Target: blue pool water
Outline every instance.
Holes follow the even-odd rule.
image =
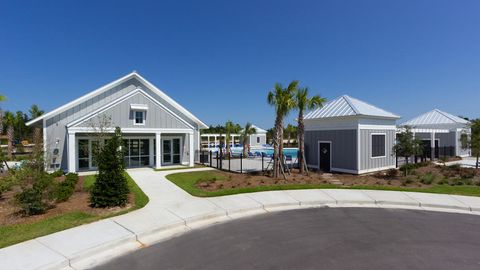
[[[298,148],[284,148],[284,155],[288,156],[292,156],[293,159],[296,159],[297,157],[298,152]],[[273,155],[273,149],[263,149],[259,150],[255,150],[251,152],[256,152],[256,151],[265,153],[267,155]]]

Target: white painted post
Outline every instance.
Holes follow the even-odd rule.
[[[161,169],[161,132],[157,132],[156,135],[156,159],[155,164],[156,164],[155,168],[157,169]]]
[[[153,167],[155,166],[154,149],[154,138],[150,138],[149,141],[149,163],[151,167]]]
[[[432,161],[435,157],[435,132],[431,132],[431,152],[432,150],[431,156]]]
[[[76,172],[76,153],[75,148],[76,150],[75,139],[75,133],[68,133],[68,171],[72,173]]]
[[[194,138],[193,133],[190,133],[189,136],[189,165],[190,167],[194,167],[194,157],[195,153],[194,146]]]

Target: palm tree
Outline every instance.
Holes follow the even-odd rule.
[[[248,139],[249,137],[257,132],[255,127],[253,127],[251,123],[247,122],[245,126],[242,131],[241,138],[242,143],[243,147],[243,154],[244,156],[248,156]]]
[[[305,153],[304,139],[305,135],[304,118],[304,114],[305,110],[312,110],[319,107],[322,107],[326,100],[326,99],[316,95],[309,97],[309,89],[307,87],[299,89],[296,93],[295,98],[296,107],[298,111],[298,120],[297,118],[298,123],[297,136],[299,150],[298,153],[298,159],[299,169],[300,173],[304,173],[304,170],[307,165],[304,159]]]
[[[292,136],[297,131],[295,126],[294,126],[290,124],[288,124],[286,128],[285,127],[284,132],[287,136],[287,145],[290,146],[291,146],[291,142]]]
[[[275,111],[276,115],[275,124],[274,149],[274,158],[273,177],[278,179],[280,172],[280,165],[279,161],[283,158],[283,123],[284,119],[294,107],[295,103],[293,97],[297,89],[298,85],[298,81],[292,81],[287,88],[283,88],[281,84],[276,83],[273,90],[268,93],[267,100],[270,105],[275,107]]]
[[[14,133],[15,117],[12,112],[7,111],[5,114],[4,119],[3,119],[5,124],[7,125],[7,131],[8,149],[8,158],[11,159],[12,157],[13,147]]]
[[[34,119],[44,114],[44,111],[39,108],[38,105],[34,104],[33,104],[29,110],[30,115],[30,119]]]
[[[231,139],[231,135],[234,133],[236,133],[237,129],[236,125],[231,121],[227,121],[225,125],[225,137],[226,151],[226,155],[230,156],[230,152],[231,146],[230,147]]]
[[[0,108],[0,133],[4,134],[3,133],[3,112]],[[6,101],[6,96],[2,95],[0,95],[0,102]]]

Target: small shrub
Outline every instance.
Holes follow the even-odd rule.
[[[41,214],[45,212],[54,196],[53,188],[54,186],[53,177],[47,173],[36,172],[26,178],[23,184],[21,192],[15,195],[15,204],[21,208],[25,215],[32,215]],[[33,184],[27,184],[31,182]]]
[[[56,193],[56,201],[59,202],[63,202],[68,200],[73,194],[75,190],[75,187],[78,181],[78,174],[72,173],[68,173],[65,177],[64,181],[60,182],[57,186]]]
[[[406,178],[404,181],[405,184],[410,184],[414,182],[415,182],[415,180],[411,178]]]
[[[447,179],[443,179],[437,182],[439,183],[437,184],[441,185],[445,185],[449,184],[449,181]]]
[[[63,176],[64,174],[65,173],[61,170],[57,170],[52,173],[51,174],[52,176],[56,178],[57,177]]]
[[[461,168],[460,164],[453,164],[448,166],[447,165],[448,169],[453,170],[459,170]]]
[[[396,169],[389,169],[388,171],[387,169],[386,176],[389,178],[393,178],[397,177],[398,173],[398,170]]]
[[[420,176],[420,182],[427,185],[431,185],[435,179],[436,177],[436,175],[430,172],[422,176]]]
[[[470,179],[475,177],[476,175],[476,170],[472,168],[462,168],[459,170],[459,174],[460,178],[465,179]]]

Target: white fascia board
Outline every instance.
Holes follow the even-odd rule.
[[[121,128],[121,132],[127,134],[150,133],[154,134],[158,133],[165,134],[169,133],[170,134],[176,133],[189,134],[193,134],[193,129],[166,128]],[[68,128],[68,134],[77,133],[93,133],[96,131],[95,128],[89,127],[72,127]],[[115,128],[109,128],[105,129],[106,132],[111,133],[115,132]]]
[[[141,89],[138,88],[128,93],[121,97],[86,115],[72,122],[67,124],[67,127],[77,126],[82,123],[107,110],[119,104],[129,98],[139,93],[143,95],[148,99],[154,103],[185,124],[189,127],[193,129],[194,127],[182,118],[163,105],[163,104],[151,96]]]
[[[410,130],[412,131],[410,132],[419,133],[450,133],[450,130],[448,129],[437,129],[419,128],[415,128]]]
[[[367,125],[359,124],[359,129],[364,130],[397,130],[397,127],[394,125]]]

